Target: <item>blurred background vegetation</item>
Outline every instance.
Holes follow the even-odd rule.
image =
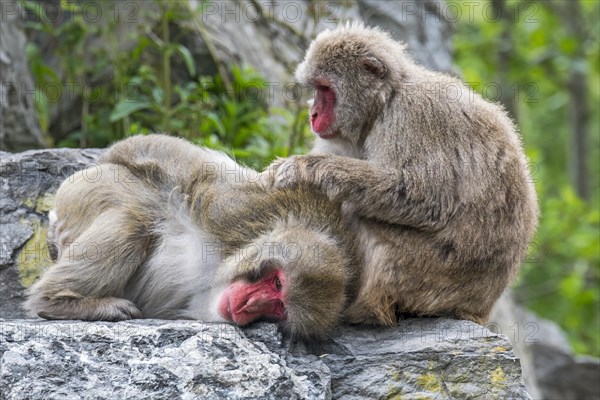
[[[545,317],[559,323],[566,331],[576,351],[600,355],[600,330],[599,289],[600,278],[599,197],[600,171],[600,90],[599,3],[595,1],[538,2],[539,7],[531,7],[532,2],[497,1],[498,9],[504,7],[502,23],[491,23],[477,13],[475,23],[457,24],[454,38],[456,63],[467,82],[490,99],[502,102],[520,127],[537,190],[541,208],[540,225],[515,289],[516,300]]]
[[[259,93],[269,86],[267,81],[248,66],[233,66],[230,73],[224,72],[211,76],[197,70],[190,51],[181,42],[184,31],[173,37],[170,23],[185,21],[197,25],[199,18],[193,16],[203,10],[192,10],[185,1],[159,2],[160,10],[145,16],[156,23],[138,27],[137,31],[128,33],[127,40],[135,44],[129,52],[118,51],[122,33],[116,26],[119,20],[107,17],[102,24],[89,24],[76,3],[61,1],[60,5],[72,14],[62,25],[50,24],[47,17],[40,15],[39,22],[30,22],[27,27],[54,38],[62,75],[46,64],[37,45],[28,43],[28,56],[33,77],[41,88],[64,82],[82,83],[72,88],[76,95],[81,95],[81,127],[54,141],[55,147],[105,147],[115,141],[131,135],[164,132],[178,135],[198,144],[228,152],[240,162],[255,168],[263,168],[275,157],[304,152],[307,147],[306,139],[311,137],[307,123],[307,110],[300,104],[287,108],[269,107],[268,96]],[[37,95],[36,105],[42,129],[48,134],[50,116],[58,102],[48,101],[48,93]],[[173,80],[172,68],[175,63],[186,65],[188,80]],[[46,11],[33,1],[25,1],[24,6],[34,13]],[[108,45],[89,47],[90,37],[98,37],[106,41]],[[107,67],[113,72],[105,80]]]
[[[472,19],[458,21],[454,26],[454,58],[458,72],[475,90],[491,100],[503,103],[520,127],[539,197],[542,212],[540,226],[515,289],[517,301],[545,317],[559,323],[566,331],[577,353],[600,355],[600,246],[599,242],[600,126],[598,109],[600,94],[599,2],[595,1],[540,2],[532,14],[529,1],[490,0],[502,12],[502,18],[488,18],[477,12]],[[31,70],[38,84],[60,83],[56,68],[60,68],[72,82],[94,82],[82,98],[80,128],[54,140],[57,147],[102,147],[129,135],[153,132],[172,132],[198,144],[226,150],[241,162],[256,168],[263,168],[275,157],[306,152],[311,145],[305,106],[297,102],[284,107],[270,107],[265,100],[249,95],[248,87],[265,87],[265,80],[248,66],[232,67],[232,73],[210,74],[197,69],[189,51],[169,28],[171,21],[193,20],[193,11],[184,2],[161,2],[161,10],[155,16],[157,28],[142,27],[132,34],[136,46],[128,52],[116,51],[120,37],[112,22],[91,25],[79,17],[76,3],[60,2],[75,16],[62,25],[39,22],[31,22],[27,29],[50,35],[58,44],[56,51],[61,65],[54,68],[44,64],[39,48],[30,42],[28,49]],[[36,105],[42,128],[48,133],[50,116],[56,104],[39,95]],[[186,66],[188,79],[173,81],[171,71],[174,63]],[[91,35],[102,37],[108,45],[89,48],[86,44]],[[108,65],[114,71],[108,80],[94,81]],[[470,11],[463,4],[465,16]],[[40,8],[31,6],[32,13]]]

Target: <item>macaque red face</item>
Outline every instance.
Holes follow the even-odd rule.
[[[254,282],[241,278],[233,282],[224,290],[219,301],[218,310],[219,314],[227,320],[233,322],[238,325],[245,325],[261,318],[273,321],[280,321],[286,319],[285,301],[284,297],[285,291],[285,280],[281,269],[272,269],[263,276]]]
[[[318,80],[316,83],[316,91],[314,101],[310,111],[310,118],[312,130],[323,139],[328,139],[332,138],[337,134],[332,130],[335,120],[334,107],[336,103],[336,95],[333,87],[330,82],[323,80]]]

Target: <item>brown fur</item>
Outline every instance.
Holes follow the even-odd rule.
[[[485,323],[494,303],[517,272],[537,223],[538,213],[536,196],[517,131],[502,107],[484,100],[455,78],[431,71],[414,63],[405,53],[402,45],[380,30],[356,25],[347,25],[320,34],[310,46],[296,73],[299,83],[315,87],[321,78],[330,82],[336,94],[334,131],[338,136],[328,140],[317,138],[312,154],[276,161],[270,170],[277,188],[289,188],[301,183],[313,184],[334,201],[343,201],[346,214],[354,221],[362,258],[363,270],[359,296],[346,312],[351,322],[371,322],[388,325],[396,322],[396,312],[457,317]]]
[[[276,192],[266,190],[257,183],[258,174],[239,165],[223,154],[194,146],[183,140],[161,135],[131,138],[116,144],[101,157],[98,165],[77,173],[66,180],[56,193],[55,218],[50,227],[49,237],[53,238],[58,261],[32,286],[25,306],[30,314],[52,319],[117,320],[133,318],[194,318],[204,320],[217,320],[215,301],[232,281],[260,276],[263,261],[273,262],[284,270],[288,319],[282,324],[284,329],[299,337],[324,337],[337,325],[349,298],[354,296],[356,278],[353,238],[337,204],[302,187]],[[206,245],[217,251],[213,265]],[[101,250],[101,257],[89,257],[91,248]],[[286,246],[295,253],[286,257]]]

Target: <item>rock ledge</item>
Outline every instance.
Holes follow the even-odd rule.
[[[273,324],[259,324],[243,329],[231,325],[190,321],[141,320],[115,323],[96,322],[24,320],[0,320],[0,399],[43,399],[54,398],[133,399],[166,398],[238,399],[245,398],[275,399],[382,398],[407,399],[529,399],[522,382],[519,362],[507,340],[472,322],[441,319],[410,319],[392,328],[343,327],[330,341],[310,344],[296,343],[282,337]]]

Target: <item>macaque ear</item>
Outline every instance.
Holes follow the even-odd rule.
[[[307,86],[308,85],[307,78],[307,62],[305,61],[301,63],[300,63],[296,69],[295,74],[295,78],[297,82],[301,85]]]
[[[387,68],[385,66],[380,60],[375,57],[371,56],[364,56],[360,61],[362,67],[369,72],[381,79],[385,76],[387,72]]]

